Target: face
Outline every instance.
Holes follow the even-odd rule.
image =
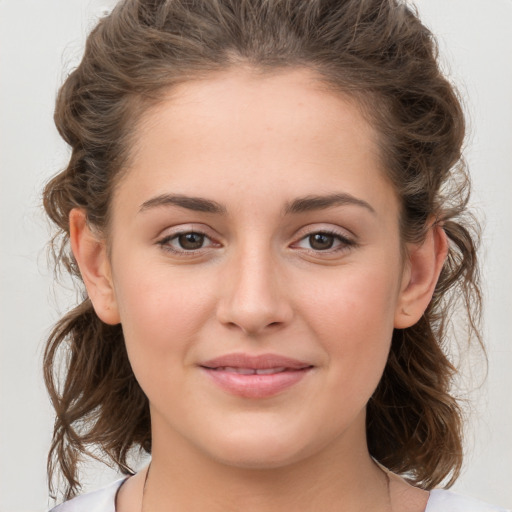
[[[150,401],[154,444],[172,442],[218,461],[241,467],[278,467],[326,452],[360,450],[365,438],[365,406],[378,383],[385,365],[405,281],[400,249],[397,198],[380,165],[375,134],[352,101],[323,89],[308,72],[299,70],[265,77],[237,71],[182,85],[144,116],[136,131],[134,155],[113,199],[110,246],[111,281],[133,371]]]

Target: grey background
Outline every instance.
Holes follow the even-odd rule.
[[[0,0],[0,389],[0,512],[42,512],[47,506],[45,459],[51,435],[52,415],[42,382],[41,357],[44,340],[52,324],[74,299],[73,291],[55,286],[51,271],[47,270],[45,247],[49,232],[40,208],[40,193],[43,183],[66,162],[67,152],[52,123],[53,104],[58,85],[80,57],[85,37],[99,15],[114,4],[113,0]],[[508,0],[422,0],[417,2],[424,20],[439,38],[446,69],[463,93],[471,121],[467,155],[474,179],[473,205],[487,221],[484,242],[483,277],[487,302],[485,314],[485,334],[489,355],[489,375],[487,381],[469,395],[474,405],[466,444],[468,452],[464,472],[454,489],[503,506],[512,507],[512,327],[512,205],[512,30],[512,2]],[[87,490],[112,480],[116,475],[100,466],[90,465],[85,472]],[[465,354],[464,364],[474,383],[480,383],[483,364],[477,354]],[[460,381],[461,390],[467,389],[467,381]]]

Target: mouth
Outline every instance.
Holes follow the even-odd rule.
[[[255,356],[239,353],[222,356],[205,362],[199,365],[203,372],[208,375],[213,382],[224,391],[240,397],[258,399],[270,397],[278,394],[300,382],[314,367],[312,364],[283,356],[272,354],[266,354]]]
[[[248,368],[232,367],[224,366],[226,367],[207,368],[215,371],[221,371],[240,374],[243,375],[267,375],[284,372],[285,371],[290,371],[290,369],[285,367],[271,368],[264,369]]]

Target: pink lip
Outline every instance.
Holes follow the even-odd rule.
[[[230,367],[242,368],[265,369],[281,367],[285,367],[294,370],[298,370],[312,366],[312,364],[287,357],[269,353],[253,356],[243,353],[232,353],[203,362],[200,366],[209,368]]]
[[[313,368],[311,364],[294,359],[273,354],[264,354],[256,356],[240,353],[233,353],[206,361],[200,365],[201,369],[222,389],[232,394],[247,398],[263,398],[275,395],[299,382]],[[243,369],[243,371],[257,370],[268,371],[276,368],[275,372],[260,374],[255,373],[251,374],[236,373],[236,369]]]

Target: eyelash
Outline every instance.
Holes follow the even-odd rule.
[[[221,245],[214,241],[204,232],[197,230],[187,230],[178,232],[167,236],[156,243],[165,251],[182,256],[194,256],[199,252],[211,246],[217,246]],[[324,229],[322,230],[314,231],[307,234],[302,237],[296,242],[292,246],[297,244],[315,235],[321,235],[332,236],[340,245],[330,248],[323,250],[319,249],[305,248],[305,250],[316,255],[323,254],[331,254],[347,250],[358,245],[355,241],[333,230]],[[176,240],[180,237],[186,235],[197,235],[211,241],[211,245],[207,247],[201,247],[197,249],[192,249],[188,250],[183,248],[179,249],[173,248],[170,244],[171,241]]]

